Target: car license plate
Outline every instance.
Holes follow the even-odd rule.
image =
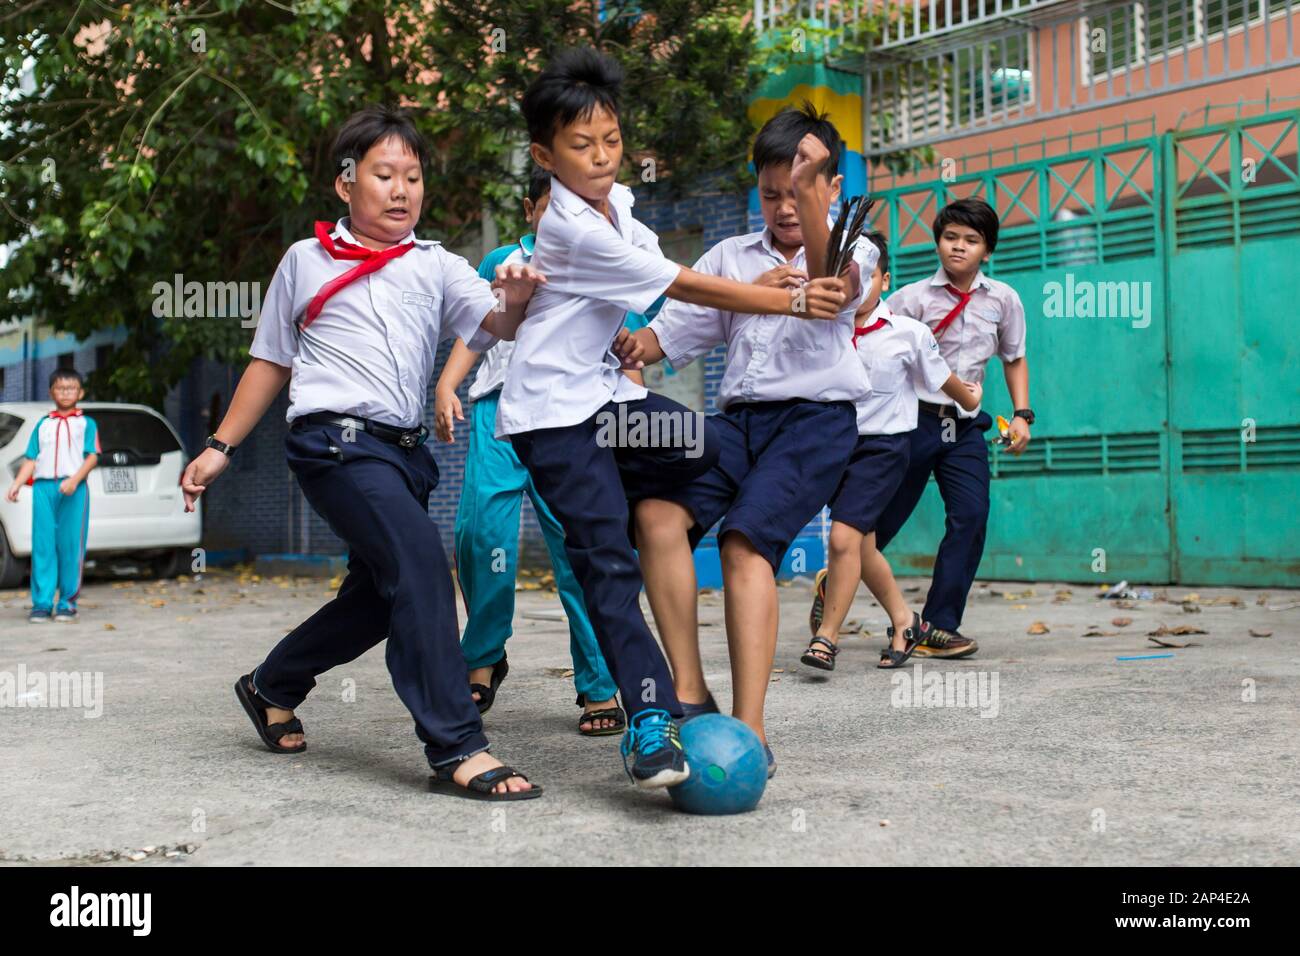
[[[133,493],[137,492],[136,471],[134,467],[107,467],[104,477],[105,493]]]

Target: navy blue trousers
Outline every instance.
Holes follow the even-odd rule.
[[[453,580],[436,523],[427,514],[427,501],[438,480],[438,469],[427,447],[403,449],[358,431],[348,443],[336,425],[292,427],[285,441],[288,463],[309,502],[349,548],[348,572],[336,597],[280,641],[254,673],[255,691],[277,706],[293,710],[306,698],[319,674],[350,661],[387,638],[386,659],[395,690],[415,720],[415,728],[431,764],[465,757],[486,749],[487,742],[468,684],[468,672],[460,647]]]
[[[883,550],[911,516],[924,491],[930,475],[934,474],[945,508],[945,533],[936,556],[932,582],[922,616],[935,626],[948,631],[959,631],[969,591],[982,558],[990,504],[990,474],[987,445],[983,432],[993,425],[990,416],[982,411],[975,419],[958,419],[950,441],[944,441],[945,420],[921,410],[917,428],[911,432],[910,463],[904,479],[876,524],[877,547]]]
[[[610,446],[602,437],[602,422],[620,416],[618,403],[610,402],[584,422],[570,426],[535,430],[511,436],[512,446],[530,474],[536,489],[565,530],[565,549],[580,587],[596,638],[629,716],[654,707],[682,716],[668,665],[644,618],[639,601],[643,580],[629,533],[630,503],[660,495],[707,472],[718,461],[718,442],[711,421],[666,398],[651,392],[645,399],[623,403],[625,416],[666,413],[692,417],[698,448]]]

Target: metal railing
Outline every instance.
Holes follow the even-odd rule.
[[[1034,16],[985,16],[976,27],[949,27],[924,33],[924,42],[891,41],[870,47],[862,62],[865,153],[871,156],[1131,100],[1257,74],[1300,63],[1300,0],[1143,0],[1139,2],[1072,2],[1035,6]]]

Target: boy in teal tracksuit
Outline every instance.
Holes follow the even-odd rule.
[[[578,704],[585,707],[579,719],[579,732],[588,737],[623,733],[626,716],[615,700],[617,689],[601,654],[585,608],[584,599],[565,554],[563,530],[537,492],[509,442],[494,437],[498,401],[514,343],[502,341],[487,352],[468,394],[473,403],[470,441],[455,528],[456,566],[468,617],[461,645],[481,712],[491,707],[496,690],[507,671],[505,645],[512,632],[521,501],[526,492],[532,502],[549,554],[559,595],[570,625],[571,650]],[[464,420],[456,390],[479,357],[458,339],[437,383],[435,433],[444,441],[454,441],[454,422]],[[535,166],[524,206],[526,222],[535,228],[549,201],[550,174]],[[481,275],[491,279],[498,264],[532,258],[533,234],[488,253],[478,268]],[[644,316],[628,313],[626,325],[633,332],[647,323]]]
[[[85,478],[95,466],[100,451],[97,424],[76,406],[84,398],[83,379],[74,369],[58,369],[50,376],[50,394],[56,409],[40,419],[32,433],[23,462],[7,494],[8,501],[17,502],[21,488],[32,479],[32,536],[31,591],[33,607],[28,620],[35,623],[75,621],[88,526],[89,500]],[[57,589],[58,605],[53,604]]]

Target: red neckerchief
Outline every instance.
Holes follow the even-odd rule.
[[[61,429],[67,427],[67,438],[66,442],[70,453],[72,449],[71,442],[71,429],[67,419],[83,416],[81,408],[74,408],[67,412],[60,412],[56,409],[47,416],[56,421],[56,431],[54,439],[54,467],[55,475],[57,479],[58,455],[58,441]]]
[[[315,224],[315,235],[319,242],[334,259],[360,260],[360,264],[324,284],[308,305],[300,329],[305,329],[314,321],[329,298],[351,283],[380,269],[391,260],[407,253],[415,246],[414,242],[394,246],[384,250],[372,250],[342,239],[336,239],[331,235],[336,225],[318,220]]]
[[[939,337],[943,332],[965,309],[976,291],[974,287],[968,292],[963,292],[950,283],[945,286],[947,291],[956,297],[959,301],[954,307],[932,330],[935,337]]]
[[[882,316],[869,326],[861,328],[855,328],[852,339],[852,343],[855,349],[857,346],[857,340],[861,337],[869,334],[879,329],[887,323],[887,317]]]

